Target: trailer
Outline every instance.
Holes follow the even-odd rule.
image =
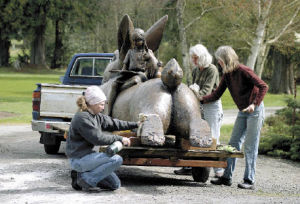
[[[118,154],[123,157],[123,165],[134,166],[150,166],[173,167],[192,167],[192,176],[195,182],[205,182],[208,180],[211,167],[223,168],[227,168],[227,158],[243,158],[244,156],[243,152],[239,151],[229,152],[222,150],[218,150],[222,145],[217,146],[210,148],[202,148],[194,147],[186,145],[186,140],[183,140],[180,145],[180,147],[170,147],[157,147],[141,146],[137,137],[130,137],[131,132],[129,134],[117,132],[116,134],[129,137],[132,142],[133,146],[128,147],[124,147]],[[101,152],[105,152],[107,146],[101,146],[99,150]],[[169,136],[166,137],[170,138]]]
[[[129,138],[132,145],[128,147],[124,146],[122,150],[118,153],[123,159],[123,165],[132,166],[150,166],[173,167],[192,167],[192,176],[195,182],[206,182],[209,177],[211,167],[223,168],[227,168],[227,158],[243,158],[244,156],[243,152],[239,151],[229,152],[222,150],[218,150],[223,145],[216,145],[215,139],[212,146],[208,148],[203,148],[190,146],[188,140],[180,139],[179,145],[176,145],[176,136],[172,135],[166,135],[166,145],[162,147],[157,147],[143,146],[140,141],[140,138],[136,136],[136,132],[126,131],[116,131],[111,133],[114,134]],[[52,128],[65,133],[65,137],[67,136],[67,132],[69,128],[69,124],[52,124]],[[99,152],[105,152],[107,147],[108,146],[100,146]]]

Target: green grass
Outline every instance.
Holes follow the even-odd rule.
[[[292,98],[293,97],[292,95],[282,94],[275,94],[267,93],[264,98],[264,103],[265,107],[279,107],[287,105],[285,100],[288,98]],[[221,98],[222,102],[223,109],[235,109],[237,108],[228,90],[229,89],[227,89]],[[297,98],[300,98],[300,85],[298,85],[297,88]]]
[[[229,140],[230,139],[233,128],[233,124],[229,124],[231,125],[222,125],[220,132],[220,143],[223,144],[228,144]]]
[[[36,87],[36,83],[59,83],[59,77],[63,75],[65,71],[40,70],[28,69],[24,71],[20,72],[16,72],[11,68],[0,68],[0,105],[0,112],[7,112],[17,114],[11,117],[0,118],[0,124],[7,123],[28,123],[31,121],[32,101],[32,92]]]

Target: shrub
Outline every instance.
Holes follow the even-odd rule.
[[[292,99],[287,99],[287,107],[284,108],[276,112],[275,116],[271,116],[265,120],[265,125],[264,130],[262,134],[260,142],[259,153],[277,157],[285,158],[300,161],[300,101]]]

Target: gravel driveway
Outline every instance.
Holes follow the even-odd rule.
[[[122,183],[122,187],[118,190],[114,192],[105,191],[88,193],[75,191],[71,188],[70,171],[68,161],[63,153],[64,151],[64,142],[60,150],[61,154],[57,155],[48,155],[44,153],[43,147],[39,142],[39,134],[31,131],[30,125],[7,126],[1,125],[0,130],[0,203],[97,203],[160,203],[300,203],[300,163],[260,156],[257,163],[257,181],[256,190],[242,190],[237,188],[237,183],[242,180],[244,165],[244,159],[239,159],[234,177],[233,184],[231,187],[218,186],[213,186],[208,182],[204,184],[194,182],[190,176],[178,176],[173,174],[174,168],[160,167],[123,167],[117,172],[121,179]]]

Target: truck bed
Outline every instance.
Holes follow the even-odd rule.
[[[67,118],[71,119],[77,111],[78,107],[77,108],[76,102],[77,98],[82,95],[82,93],[87,87],[88,86],[71,85],[67,85],[51,84],[43,83],[45,84],[41,84],[41,93],[40,116],[43,117],[48,117]]]

